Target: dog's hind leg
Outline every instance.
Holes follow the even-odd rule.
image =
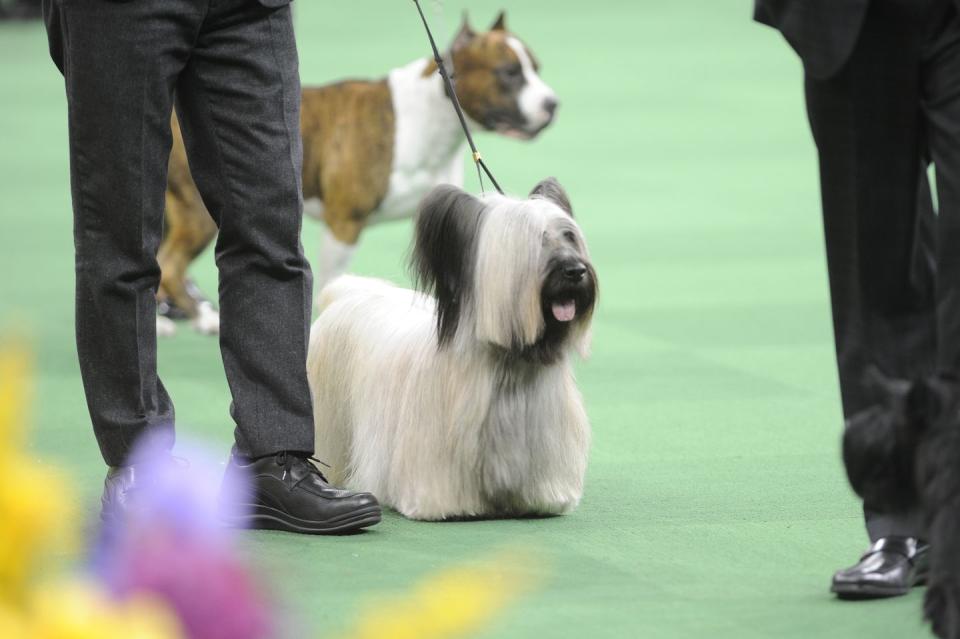
[[[161,270],[161,281],[158,293],[158,300],[167,307],[167,319],[189,319],[198,331],[205,334],[215,334],[219,332],[219,317],[212,303],[188,280],[187,271],[192,262],[215,238],[217,231],[216,225],[206,209],[190,171],[178,120],[174,114],[171,118],[171,129],[173,140],[168,166],[167,188],[165,193],[164,236],[158,252],[158,260]],[[158,319],[158,329],[161,323]]]
[[[212,304],[188,278],[187,271],[194,260],[216,237],[217,227],[206,210],[197,192],[175,192],[169,189],[166,194],[165,233],[157,258],[161,268],[161,280],[159,297],[192,321],[195,328],[203,334],[215,334],[219,332],[219,317]]]

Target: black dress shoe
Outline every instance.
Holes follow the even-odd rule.
[[[226,471],[226,479],[238,478],[247,483],[241,498],[245,502],[237,509],[225,505],[223,518],[227,524],[239,527],[282,530],[292,532],[314,534],[337,534],[351,532],[377,524],[381,519],[381,508],[375,497],[369,493],[355,492],[333,488],[308,457],[288,452],[282,452],[275,455],[247,461],[232,455]],[[233,510],[244,511],[241,515],[225,514]]]
[[[100,520],[105,523],[112,523],[124,517],[130,507],[131,497],[137,485],[138,472],[136,466],[109,467],[104,483],[104,487],[101,499],[101,505]]]
[[[124,466],[111,466],[107,473],[107,478],[103,480],[103,494],[100,498],[100,522],[113,523],[127,516],[129,512],[137,509],[137,500],[143,489],[160,480],[166,473],[182,471],[189,466],[189,462],[181,457],[175,457],[169,453],[155,453],[141,460],[136,460]]]
[[[137,495],[143,488],[156,481],[158,473],[162,473],[171,469],[184,468],[187,464],[186,460],[168,455],[149,459],[143,462],[109,468],[105,479],[101,502],[100,520],[109,524],[115,523],[137,508]]]
[[[909,537],[885,537],[875,542],[857,564],[849,568],[839,571],[834,575],[831,590],[842,599],[863,599],[889,597],[905,595],[915,586],[925,583],[929,569],[928,558],[928,545],[923,541]]]

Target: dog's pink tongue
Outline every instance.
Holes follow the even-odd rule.
[[[576,306],[573,300],[560,303],[562,302],[554,302],[552,306],[552,311],[555,318],[561,322],[568,322],[574,320],[576,313]]]

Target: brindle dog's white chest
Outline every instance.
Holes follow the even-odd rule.
[[[390,72],[388,80],[391,92],[396,124],[393,164],[387,193],[383,201],[370,219],[371,223],[412,216],[425,195],[438,184],[447,183],[462,186],[465,145],[458,121],[449,99],[444,93],[441,78],[434,72],[423,75],[429,61],[419,60]]]

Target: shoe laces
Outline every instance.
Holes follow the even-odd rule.
[[[330,483],[327,479],[316,465],[310,462],[314,462],[330,469],[330,465],[321,460],[309,455],[300,455],[286,451],[282,451],[276,455],[276,463],[284,468],[284,477],[291,469],[296,461],[300,461],[308,467],[311,474],[317,475],[325,483]],[[294,488],[307,478],[307,475],[294,485]]]

